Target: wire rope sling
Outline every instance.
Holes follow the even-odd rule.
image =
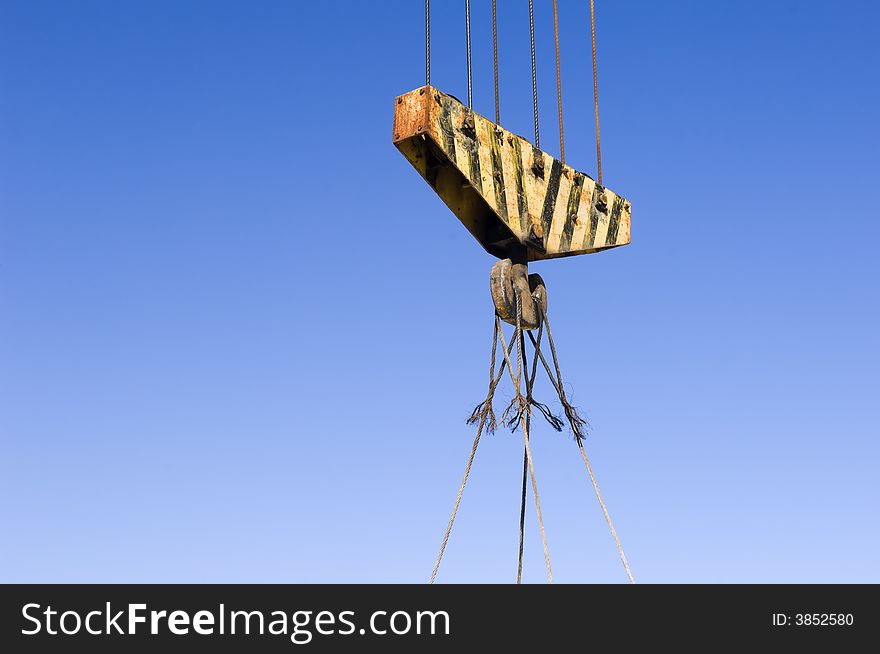
[[[477,425],[476,436],[429,581],[434,584],[454,523],[482,434],[494,431],[499,423],[493,408],[494,395],[505,374],[513,384],[514,397],[501,416],[500,424],[523,434],[523,457],[517,583],[522,581],[523,543],[527,489],[530,484],[542,541],[548,583],[553,577],[530,440],[531,418],[541,416],[558,432],[569,425],[630,583],[634,579],[584,447],[586,423],[567,397],[548,317],[547,291],[542,277],[528,271],[529,262],[598,252],[630,243],[631,203],[603,186],[596,58],[595,8],[593,0],[588,1],[592,51],[597,167],[595,179],[565,163],[558,0],[552,0],[559,135],[559,158],[541,150],[535,35],[535,2],[528,0],[528,15],[535,139],[531,142],[500,126],[497,0],[491,0],[495,114],[494,121],[473,111],[470,0],[464,0],[467,77],[467,105],[431,85],[431,4],[425,0],[425,85],[395,99],[393,143],[487,252],[498,258],[490,273],[490,290],[495,312],[487,394],[472,412],[468,423]],[[539,362],[560,402],[564,419],[553,414],[549,407],[533,397]],[[514,326],[509,342],[505,338],[502,322]],[[546,336],[550,357],[540,348]]]

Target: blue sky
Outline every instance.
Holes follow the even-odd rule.
[[[486,284],[492,261],[391,145],[392,98],[424,83],[423,3],[5,1],[0,12],[0,581],[215,582],[422,582],[427,580],[474,435],[463,421],[484,393],[492,310]],[[880,240],[877,6],[868,2],[632,2],[597,2],[604,182],[633,201],[632,245],[609,252],[533,265],[547,282],[554,330],[570,394],[594,425],[587,447],[638,582],[880,582],[877,388],[880,359],[877,246]],[[438,580],[506,583],[515,580],[522,444],[520,436],[500,432],[483,439]],[[571,437],[537,428],[532,445],[555,576],[558,582],[624,582],[625,577]],[[568,163],[595,172],[587,2],[559,0]],[[532,135],[527,9],[524,2],[499,2],[502,123],[515,132]],[[432,82],[457,97],[466,97],[463,2],[434,2]],[[542,144],[557,153],[551,2],[536,2]],[[472,1],[475,109],[492,116],[490,2]],[[541,547],[530,502],[524,580],[544,581]]]

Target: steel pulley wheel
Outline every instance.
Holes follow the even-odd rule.
[[[547,310],[547,293],[542,277],[537,274],[529,274],[527,266],[523,264],[515,264],[509,259],[501,259],[494,265],[490,274],[490,290],[497,315],[506,322],[512,325],[517,325],[517,294],[521,304],[521,325],[523,329],[530,330],[535,329],[539,326],[542,316]]]

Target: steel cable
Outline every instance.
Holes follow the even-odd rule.
[[[466,47],[467,69],[467,83],[468,107],[472,109],[472,74],[471,51],[471,40],[470,17],[470,0],[465,0],[466,28]]]
[[[494,88],[495,110],[495,120],[496,124],[500,124],[500,107],[499,84],[498,50],[497,29],[497,0],[492,0],[492,17],[493,39],[493,53],[494,75]]]
[[[535,147],[540,149],[539,125],[538,102],[537,74],[536,65],[535,38],[534,17],[533,0],[529,0],[530,43],[531,47],[532,83],[533,91],[533,96]]]
[[[554,33],[557,89],[558,113],[559,129],[560,151],[560,159],[563,164],[565,163],[564,134],[563,123],[562,88],[561,83],[561,70],[559,41],[558,14],[557,0],[553,0]]]
[[[426,57],[426,86],[430,86],[430,72],[431,74],[430,65],[430,0],[425,0],[425,35]]]
[[[526,412],[521,392],[522,350],[522,343],[519,337],[522,331],[521,322],[522,310],[519,292],[516,296],[517,310],[517,326],[512,342],[516,341],[519,347],[517,373],[515,377],[507,352],[507,349],[502,330],[499,329],[499,336],[507,364],[508,373],[515,387],[516,398],[523,410],[520,416],[521,424],[523,430],[524,444],[536,509],[536,513],[541,535],[548,581],[551,585],[553,581],[549,551],[538,492],[533,460],[529,442],[528,431],[526,424]]]
[[[566,397],[555,347],[549,322],[541,307],[539,306],[542,316],[542,322],[546,324],[547,336],[551,349],[556,375],[551,370],[549,365],[531,333],[528,334],[536,348],[536,354],[541,360],[551,382],[557,392],[574,434],[600,506],[615,543],[625,571],[631,584],[635,582],[626,557],[619,537],[613,524],[583,445],[583,436],[579,422],[581,422]]]
[[[594,83],[594,103],[596,134],[597,164],[597,179],[599,186],[603,185],[600,133],[599,106],[598,86],[597,63],[596,37],[594,0],[590,0],[590,14],[591,32],[592,54],[593,79]]]

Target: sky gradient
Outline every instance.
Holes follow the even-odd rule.
[[[492,318],[487,276],[493,262],[391,144],[393,98],[424,83],[423,2],[334,2],[0,1],[0,582],[424,582],[428,578],[474,435],[464,420],[485,391]],[[632,2],[597,2],[604,178],[608,186],[633,201],[632,244],[609,252],[535,264],[548,286],[551,319],[570,395],[593,424],[587,447],[637,582],[880,582],[878,391],[880,242],[877,4],[868,2]],[[515,581],[522,446],[520,435],[498,431],[480,445],[438,582]],[[617,582],[626,580],[571,436],[540,427],[533,434],[533,452],[556,582]],[[567,162],[595,174],[587,1],[559,0]],[[509,130],[533,136],[527,2],[499,2],[502,122]],[[466,98],[463,2],[434,2],[432,81],[439,89]],[[542,146],[558,153],[551,2],[536,2]],[[472,3],[475,110],[492,116],[490,1]],[[530,498],[524,580],[544,581],[543,556]],[[496,409],[511,399],[510,386],[500,387]],[[537,399],[552,399],[545,382]]]

